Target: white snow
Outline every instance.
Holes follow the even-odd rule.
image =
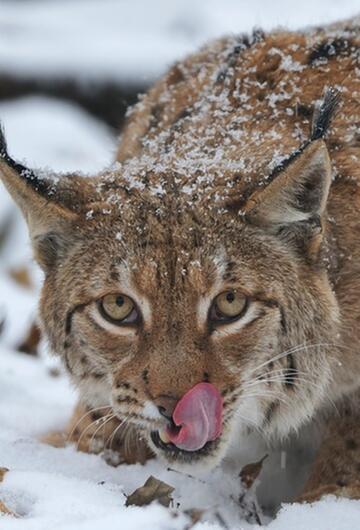
[[[303,0],[300,5],[293,0],[279,0],[275,2],[264,0],[171,0],[101,0],[54,0],[45,3],[41,0],[22,3],[9,0],[2,0],[0,14],[0,69],[21,76],[28,75],[60,77],[65,75],[80,80],[95,80],[104,79],[134,82],[137,86],[147,84],[162,72],[170,64],[209,40],[222,34],[248,31],[255,26],[269,29],[280,25],[295,28],[307,25],[330,22],[341,18],[352,17],[359,9],[358,0],[317,0]]]
[[[241,465],[253,460],[254,454],[244,445],[241,457],[235,466],[225,462],[223,467],[195,479],[167,470],[161,462],[151,461],[146,465],[111,467],[100,456],[81,454],[73,447],[55,449],[39,442],[40,435],[64,428],[76,401],[76,393],[69,385],[64,374],[57,377],[51,376],[48,358],[32,358],[15,352],[15,346],[24,335],[34,317],[41,276],[32,262],[26,227],[2,187],[0,193],[0,228],[9,217],[13,218],[11,234],[0,253],[0,316],[5,313],[7,318],[5,332],[0,338],[0,465],[10,469],[0,486],[0,499],[21,517],[0,516],[0,530],[86,530],[113,529],[184,530],[190,522],[181,510],[192,508],[206,508],[205,520],[196,525],[196,530],[219,530],[221,526],[215,514],[219,512],[230,530],[260,527],[246,523],[231,495],[236,498],[240,491],[238,475]],[[316,2],[304,0],[301,5],[290,1],[232,0],[202,2],[194,0],[121,1],[113,0],[73,2],[69,0],[21,3],[2,0],[0,14],[0,67],[19,74],[72,75],[80,79],[126,78],[131,80],[154,77],[168,64],[210,37],[226,32],[248,30],[255,24],[268,28],[280,24],[292,27],[329,21],[353,15],[359,7],[357,0],[323,0]],[[10,153],[15,157],[26,159],[29,166],[48,166],[57,171],[82,170],[90,173],[108,165],[112,160],[115,141],[105,126],[73,105],[40,97],[0,103],[0,116],[5,125]],[[268,524],[269,530],[355,530],[360,524],[360,502],[329,497],[313,505],[284,505],[276,519]],[[124,507],[125,496],[144,483],[150,474],[173,485],[175,505],[171,511],[155,504],[145,508]],[[274,455],[261,488],[271,493],[283,476],[284,455]],[[8,269],[19,264],[29,267],[35,287],[28,292],[9,279]],[[296,68],[284,60],[284,67]]]

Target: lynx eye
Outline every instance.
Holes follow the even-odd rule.
[[[243,315],[247,309],[248,301],[247,297],[243,294],[233,290],[229,290],[222,293],[217,296],[214,301],[210,311],[210,319],[214,322],[222,322],[231,321],[236,319]]]
[[[103,297],[99,302],[99,310],[103,317],[113,323],[118,324],[131,324],[136,322],[139,316],[138,311],[132,299],[124,294],[110,294]]]

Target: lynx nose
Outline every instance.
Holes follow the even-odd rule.
[[[167,419],[171,419],[175,408],[178,401],[178,399],[171,396],[160,396],[154,400],[159,412],[163,416]]]

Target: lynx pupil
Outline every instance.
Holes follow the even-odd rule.
[[[124,304],[124,298],[121,296],[117,296],[115,302],[118,307],[122,307]]]
[[[227,292],[226,298],[227,302],[232,303],[234,302],[235,298],[235,296],[233,292],[229,292],[228,294]]]

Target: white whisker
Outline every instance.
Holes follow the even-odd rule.
[[[81,440],[87,431],[92,427],[100,423],[100,425],[101,427],[103,423],[109,416],[110,415],[106,415],[90,423],[82,432],[77,442],[77,449],[79,449],[80,444]]]
[[[324,347],[337,346],[337,345],[330,343],[313,343],[315,344],[303,345],[299,345],[290,349],[280,353],[274,356],[267,361],[262,363],[256,367],[250,370],[250,374],[257,371],[271,363],[293,354],[299,353],[300,351],[308,349]]]
[[[67,438],[67,441],[69,441],[72,437],[76,429],[81,422],[90,414],[97,411],[111,408],[108,406],[102,406],[100,407],[94,408],[89,410],[84,414],[81,417],[76,423],[74,427],[72,429],[70,433]]]
[[[93,441],[95,438],[98,431],[102,428],[104,429],[105,425],[115,418],[115,415],[113,414],[109,414],[109,415],[104,418],[106,418],[96,430],[95,430],[90,439],[89,446],[89,447],[91,451],[91,446]],[[105,443],[105,440],[102,442]],[[105,437],[105,434],[104,435]]]

